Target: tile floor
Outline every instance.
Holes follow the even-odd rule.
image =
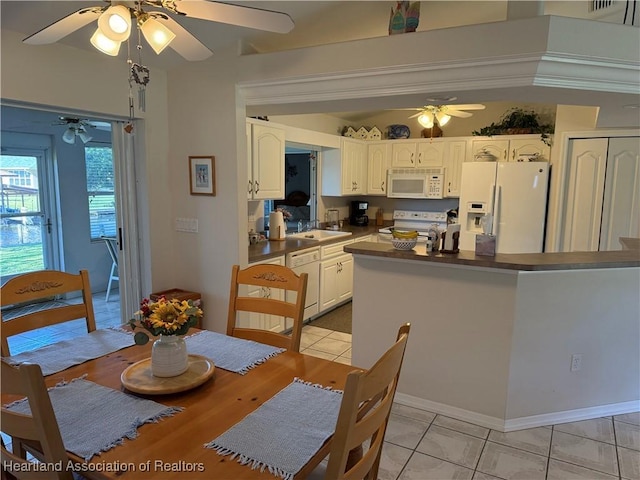
[[[384,444],[379,480],[494,480],[498,479],[511,480],[640,480],[640,412],[504,433],[411,407],[395,404],[392,411]],[[303,353],[347,364],[351,364],[351,335],[313,326],[304,326],[301,347]],[[10,339],[10,349],[14,354],[84,333],[84,324],[81,320],[66,327],[52,327],[46,332],[30,332]],[[102,294],[94,294],[94,308],[98,327],[102,328],[119,323],[118,316],[113,314],[113,307],[118,304],[117,291],[107,305]]]

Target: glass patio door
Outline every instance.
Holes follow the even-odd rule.
[[[47,151],[43,150],[4,149],[0,157],[0,279],[2,283],[13,276],[37,270],[54,268],[52,236],[54,223],[49,208],[49,191],[44,159]]]

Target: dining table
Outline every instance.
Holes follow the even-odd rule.
[[[181,412],[138,426],[136,438],[124,438],[122,443],[92,457],[80,473],[87,478],[104,479],[214,479],[218,480],[271,479],[280,478],[266,470],[246,465],[205,445],[231,428],[297,379],[329,389],[342,390],[349,372],[355,370],[352,366],[288,350],[271,357],[245,374],[240,374],[214,366],[213,375],[200,385],[185,391],[166,394],[144,394],[132,392],[123,386],[121,375],[129,367],[150,358],[152,342],[145,345],[133,345],[68,368],[45,377],[46,386],[52,387],[80,378],[93,383],[168,406],[180,408]],[[330,452],[331,441],[330,437],[293,478],[306,478]],[[290,411],[290,417],[305,416],[305,405],[301,404]],[[69,458],[80,466],[86,461],[69,451]],[[16,398],[2,393],[3,406]],[[110,405],[102,405],[106,418],[110,415]]]

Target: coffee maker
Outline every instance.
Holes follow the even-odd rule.
[[[368,217],[366,214],[368,207],[368,202],[364,201],[351,201],[351,211],[349,220],[351,225],[362,226],[368,226]]]

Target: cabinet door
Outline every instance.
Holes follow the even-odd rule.
[[[472,140],[471,145],[472,143],[469,161],[487,161],[485,155],[489,155],[496,158],[492,161],[507,161],[507,155],[509,147],[509,140],[482,139],[480,140]]]
[[[416,168],[416,142],[403,142],[401,143],[392,143],[392,167],[397,168],[401,167],[408,168]]]
[[[352,254],[346,254],[336,259],[337,264],[336,279],[336,304],[352,298],[353,292],[353,265],[354,263]]]
[[[444,142],[431,140],[427,142],[421,142],[417,144],[417,167],[439,167],[443,166],[444,150]]]
[[[368,157],[367,168],[368,172],[367,193],[374,195],[386,195],[386,175],[391,156],[391,144],[388,142],[377,142],[368,144]]]
[[[460,141],[456,140],[454,141],[447,141],[445,148],[445,157],[444,161],[445,171],[445,179],[447,187],[445,191],[445,197],[460,197],[460,187],[462,171],[462,165],[466,158],[466,152],[467,142],[464,140]]]
[[[529,161],[530,158],[535,158],[535,161],[544,161],[549,162],[550,156],[550,147],[543,142],[539,137],[532,139],[511,139],[509,145],[509,156],[508,161]]]
[[[282,199],[285,195],[285,176],[284,172],[285,158],[285,140],[284,131],[277,128],[254,124],[252,124],[252,151],[253,193],[253,199]]]
[[[331,307],[337,303],[337,294],[338,290],[337,281],[337,277],[338,263],[336,258],[331,260],[323,261],[320,265],[320,289],[319,312],[323,311]]]
[[[252,165],[252,123],[246,123],[246,128],[247,162],[247,173],[248,177],[247,184],[247,198],[252,201],[253,198],[253,191],[254,187]]]
[[[620,250],[622,247],[619,241],[619,237],[640,237],[639,221],[640,217],[640,137],[627,137],[625,138],[610,138],[608,146],[601,228],[599,250]]]
[[[596,138],[594,139],[575,139],[570,142],[569,151],[569,180],[566,201],[566,212],[563,231],[562,251],[597,251],[599,242],[607,152],[608,138]]]
[[[343,139],[342,144],[341,162],[343,167],[341,168],[342,174],[341,185],[342,194],[346,195],[361,194],[366,192],[366,146],[363,142],[345,139]]]

